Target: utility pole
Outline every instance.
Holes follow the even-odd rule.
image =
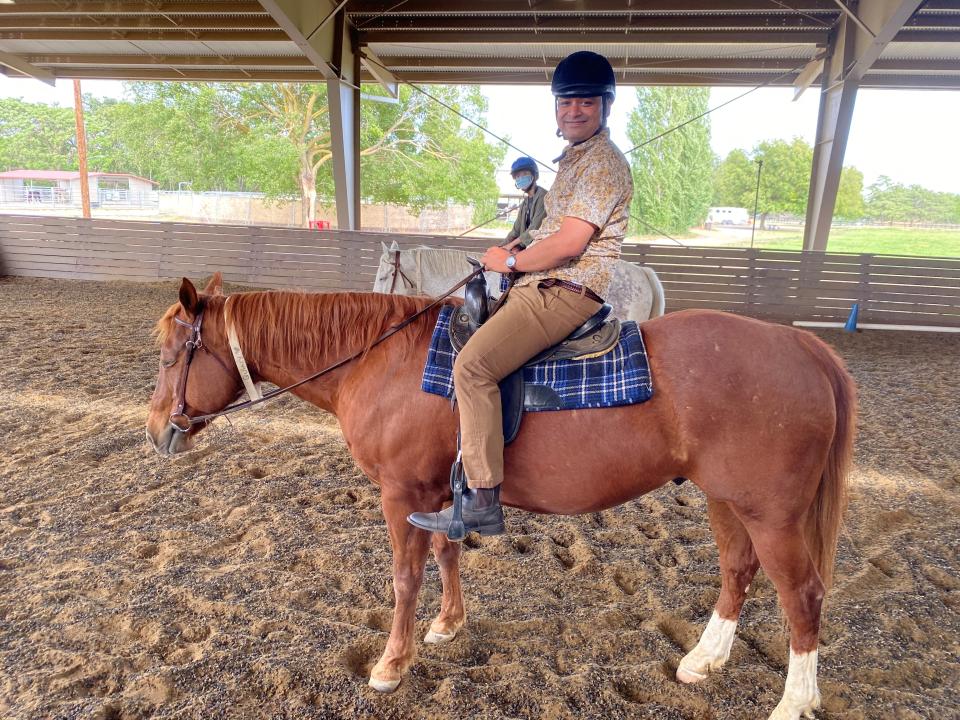
[[[87,151],[80,79],[73,80],[74,90],[75,112],[76,131],[82,207],[82,216],[90,219],[91,213],[87,161]]]
[[[752,227],[750,248],[753,248],[755,231],[756,231],[757,220],[758,200],[759,196],[760,182],[763,160],[761,159],[756,161],[758,165],[757,181],[756,185],[755,202]]]

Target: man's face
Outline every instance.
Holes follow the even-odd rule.
[[[602,124],[603,118],[603,105],[602,98],[598,96],[589,98],[558,98],[556,106],[556,119],[564,139],[571,143],[581,142],[593,136]]]

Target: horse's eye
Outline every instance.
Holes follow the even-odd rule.
[[[165,360],[161,358],[161,362],[160,363],[162,368],[168,368],[172,366],[176,363],[177,359],[178,358],[174,358],[169,360]]]

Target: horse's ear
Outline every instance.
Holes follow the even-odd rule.
[[[392,252],[395,252],[400,250],[400,248],[396,240],[394,240],[391,245],[392,246],[388,249]]]
[[[220,271],[216,271],[212,276],[203,292],[210,295],[223,295],[222,286],[222,275]]]
[[[387,246],[385,242],[381,241],[381,245],[382,247],[383,253],[388,253],[390,250],[388,246]]]
[[[193,284],[188,278],[184,277],[179,290],[179,297],[180,303],[184,310],[192,314],[196,314],[199,306],[199,300],[197,292]]]

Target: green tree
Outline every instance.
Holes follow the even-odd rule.
[[[725,160],[718,165],[714,176],[713,191],[713,205],[723,207],[741,207],[746,193],[755,186],[757,167],[744,150],[736,149],[730,152]]]
[[[364,195],[380,201],[401,204],[416,208],[441,205],[450,202],[473,205],[474,219],[479,222],[495,215],[498,190],[495,179],[496,170],[503,159],[506,149],[505,145],[488,143],[482,131],[466,122],[427,97],[405,86],[401,86],[399,104],[371,102],[365,104],[362,119],[362,190]],[[429,93],[481,125],[488,103],[477,86],[438,86],[428,88]],[[366,148],[378,148],[377,153],[367,152]]]
[[[888,176],[880,176],[867,190],[866,214],[869,218],[885,222],[898,222],[915,223],[919,222],[960,224],[960,195],[956,194],[931,191],[918,185],[907,186],[893,182]]]
[[[714,200],[715,204],[743,207],[752,211],[755,203],[758,161],[763,161],[758,202],[761,228],[770,213],[804,216],[806,211],[813,155],[813,149],[802,138],[796,137],[789,141],[779,139],[760,142],[750,153],[740,150],[733,150],[718,167],[714,176]],[[852,219],[862,217],[864,209],[862,194],[864,177],[860,171],[852,167],[842,168],[834,215],[838,217]]]
[[[219,93],[216,85],[204,83],[161,83],[135,82],[125,85],[127,99],[121,103],[109,102],[93,105],[88,125],[91,165],[106,163],[113,169],[123,169],[152,178],[168,189],[174,189],[182,182],[190,182],[192,190],[252,190],[249,169],[245,164],[245,138],[221,118]]]
[[[863,173],[853,166],[842,168],[837,195],[834,216],[839,218],[851,220],[862,218],[865,212],[865,204],[863,196]]]
[[[635,185],[631,213],[665,232],[682,232],[705,220],[712,196],[713,155],[710,146],[710,126],[708,117],[703,117],[640,148],[629,155]],[[709,88],[669,87],[637,87],[637,106],[630,114],[627,131],[631,143],[638,145],[706,111],[709,98]]]
[[[8,98],[0,100],[0,167],[7,169],[47,169],[70,170],[77,169],[74,109],[39,103],[29,103],[19,99]]]
[[[333,154],[325,83],[242,84],[238,83],[134,83],[129,86],[130,102],[99,105],[103,120],[96,125],[98,159],[112,166],[124,162],[170,187],[183,180],[191,180],[193,190],[220,188],[262,191],[272,197],[301,196],[305,222],[315,217],[317,198],[332,199],[334,192],[331,167]],[[416,207],[457,202],[475,205],[475,212],[492,214],[497,195],[495,172],[506,148],[487,144],[479,131],[462,125],[457,116],[404,85],[397,103],[366,102],[361,105],[361,178],[363,195],[378,201],[402,203]],[[478,88],[443,87],[430,90],[468,116],[480,119],[487,106]]]

